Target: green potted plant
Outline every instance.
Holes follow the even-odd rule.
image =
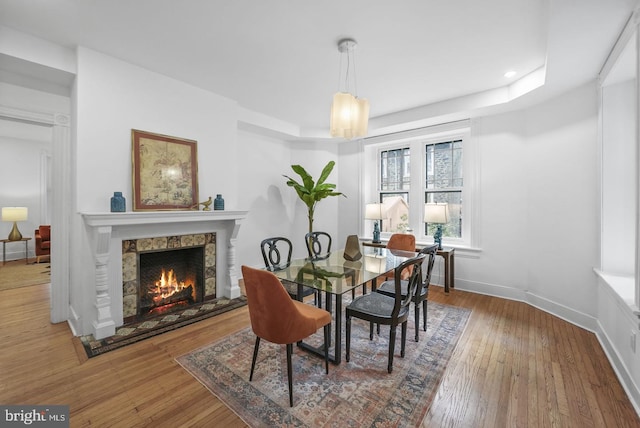
[[[335,161],[330,161],[323,169],[316,183],[313,179],[303,167],[299,165],[291,165],[292,169],[302,178],[302,184],[288,176],[284,175],[287,180],[287,185],[294,188],[297,194],[307,207],[308,211],[308,220],[309,232],[313,231],[314,212],[317,204],[320,200],[330,196],[347,196],[335,191],[336,185],[331,183],[326,183],[325,181],[332,171],[335,164]]]

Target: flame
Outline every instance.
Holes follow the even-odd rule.
[[[168,274],[163,267],[161,275],[160,280],[155,282],[155,292],[153,298],[154,302],[159,302],[175,293],[179,292],[186,288],[184,281],[178,281],[174,273],[173,269],[170,269]]]

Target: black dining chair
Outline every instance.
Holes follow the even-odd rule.
[[[427,298],[431,275],[435,261],[436,253],[438,249],[438,243],[422,248],[418,254],[425,254],[425,260],[423,265],[421,265],[421,283],[414,294],[413,300],[415,308],[415,342],[419,341],[420,305],[422,304],[423,310],[423,330],[427,331]],[[378,286],[376,292],[392,297],[394,297],[396,292],[395,285],[395,281],[387,280]],[[408,281],[402,279],[401,284],[401,293],[403,298],[407,295],[408,289]]]
[[[388,365],[388,372],[392,373],[396,336],[396,330],[399,323],[401,327],[401,357],[405,356],[405,349],[407,325],[413,295],[421,283],[420,267],[426,257],[423,253],[407,260],[394,269],[395,293],[394,297],[375,292],[359,296],[352,301],[345,309],[346,315],[346,361],[349,362],[350,356],[351,325],[353,316],[370,322],[370,340],[373,340],[373,327],[374,323],[390,326]],[[403,297],[402,291],[402,274],[407,269],[410,273],[407,282],[407,294]]]
[[[286,269],[291,263],[293,247],[291,241],[284,237],[273,237],[262,240],[260,245],[264,263],[267,270],[274,272]],[[292,299],[297,299],[297,285],[295,282],[284,280],[280,280]],[[302,297],[301,300],[310,295],[314,295],[314,301],[317,306],[320,302],[318,294],[314,289],[307,287],[303,287]]]
[[[320,231],[315,231],[313,232],[309,232],[305,234],[305,241],[308,252],[309,258],[313,260],[321,260],[329,257],[331,250],[332,238],[328,233]]]

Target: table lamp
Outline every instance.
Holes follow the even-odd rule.
[[[22,239],[22,235],[18,229],[17,224],[18,221],[26,221],[28,216],[28,207],[2,207],[2,221],[13,222],[13,227],[7,238],[11,241],[18,241]]]
[[[448,203],[425,203],[424,223],[429,223],[436,224],[436,231],[434,234],[434,243],[438,243],[438,249],[442,249],[442,230],[443,224],[447,224],[449,219],[448,207]]]
[[[384,204],[380,203],[366,204],[365,219],[371,220],[375,220],[374,224],[373,237],[372,243],[380,243],[380,230],[378,221],[386,218],[387,214],[387,210]]]

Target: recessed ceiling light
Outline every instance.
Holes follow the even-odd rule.
[[[505,78],[511,78],[515,76],[516,74],[516,72],[512,70],[511,71],[507,71],[504,75]]]

